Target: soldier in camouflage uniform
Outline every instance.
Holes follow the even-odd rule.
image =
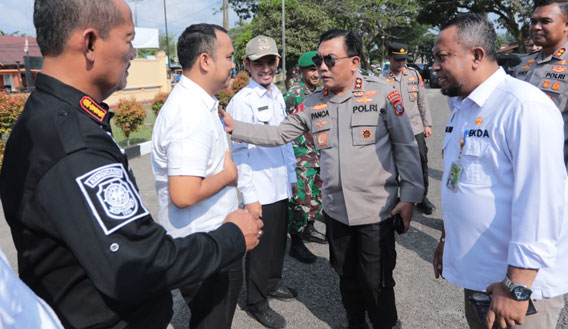
[[[319,173],[319,154],[315,147],[312,135],[308,132],[293,142],[293,147],[297,162],[296,170],[298,191],[290,202],[289,219],[289,229],[291,240],[290,256],[306,263],[315,263],[316,257],[305,246],[303,240],[320,243],[325,243],[325,236],[314,228],[314,218],[321,216],[322,209],[320,191],[322,184]],[[301,81],[291,87],[284,97],[288,114],[292,114],[303,101],[305,97],[315,91],[319,82],[319,75],[311,58],[317,54],[316,50],[302,54],[298,62],[301,73]]]

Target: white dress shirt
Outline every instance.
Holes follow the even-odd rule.
[[[225,152],[228,148],[227,138],[218,115],[218,101],[191,80],[182,75],[179,82],[174,88],[160,111],[154,126],[152,138],[152,166],[155,178],[159,204],[158,222],[174,237],[182,237],[195,232],[206,232],[216,229],[221,225],[227,214],[238,208],[237,189],[228,185],[215,194],[188,207],[178,208],[170,200],[168,181],[169,176],[192,176],[205,177],[219,173],[223,170]]]
[[[2,251],[0,249],[0,328],[5,329],[28,329],[32,328],[51,329],[64,329],[53,310],[24,283],[19,278],[14,272],[10,266]]]
[[[540,269],[532,286],[534,298],[554,297],[568,292],[568,222],[565,216],[567,177],[563,161],[563,122],[560,113],[552,101],[534,86],[506,75],[500,68],[464,99],[456,97],[449,100],[451,112],[444,139],[444,172],[442,180],[442,205],[446,238],[443,261],[443,276],[452,283],[468,289],[482,291],[490,284],[504,279],[509,265],[521,268]],[[458,159],[460,151],[460,139],[465,136],[461,159],[462,172],[456,192],[446,186],[451,165]]]
[[[238,187],[242,194],[244,204],[249,204],[258,201],[263,205],[274,203],[292,197],[291,184],[297,181],[295,169],[296,161],[291,143],[276,147],[261,147],[250,144],[233,142],[233,159],[238,166]],[[237,93],[231,100],[226,110],[236,120],[250,123],[272,125],[278,125],[286,116],[284,100],[282,94],[275,85],[271,83],[271,92],[260,85],[251,78],[249,84]]]

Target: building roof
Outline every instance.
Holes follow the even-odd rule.
[[[15,65],[18,60],[22,66],[24,63],[23,56],[26,55],[24,51],[25,45],[25,40],[28,39],[28,56],[37,56],[41,57],[41,53],[38,45],[35,38],[31,37],[2,36],[1,36],[0,37],[0,62],[4,66]]]

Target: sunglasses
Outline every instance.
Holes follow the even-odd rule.
[[[330,55],[321,56],[319,55],[315,55],[312,59],[313,63],[319,68],[324,61],[325,63],[328,68],[332,68],[338,60],[354,57],[356,56],[336,57],[334,57]]]

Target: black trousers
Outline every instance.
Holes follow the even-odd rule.
[[[247,307],[253,307],[264,310],[268,307],[268,303],[267,298],[268,292],[276,290],[280,286],[282,278],[282,270],[284,259],[287,235],[288,205],[288,198],[271,204],[262,205],[262,219],[264,223],[263,234],[257,247],[247,253],[245,264],[245,276],[247,292],[247,299],[246,303]]]
[[[420,157],[423,176],[424,190],[424,194],[423,198],[424,200],[427,196],[429,184],[428,162],[427,155],[428,150],[427,145],[425,140],[425,136],[424,132],[419,134],[415,135],[415,137],[418,147]]]
[[[324,213],[324,218],[326,222],[326,234],[329,242],[330,256],[330,262],[340,278],[340,291],[349,324],[364,324],[366,310],[374,329],[391,328],[398,320],[395,302],[393,272],[396,262],[395,240],[392,219],[384,220],[378,223],[354,226],[350,226],[343,224]]]
[[[239,293],[243,282],[242,259],[239,259],[227,267],[215,273],[202,282],[184,287],[179,289],[191,312],[189,329],[230,329],[238,300]]]

